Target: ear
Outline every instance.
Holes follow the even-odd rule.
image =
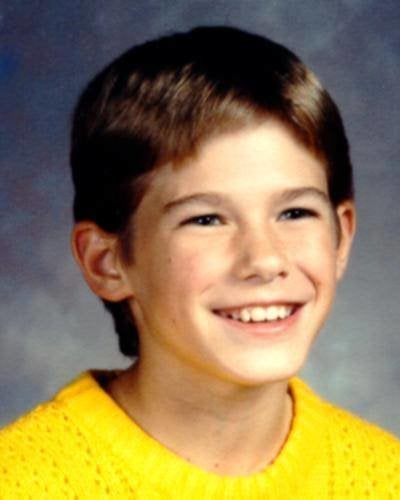
[[[345,272],[349,258],[356,227],[356,214],[354,202],[351,200],[347,200],[339,205],[336,210],[338,223],[339,223],[339,239],[337,247],[337,257],[336,274],[338,281],[342,278]]]
[[[71,236],[71,246],[74,257],[80,268],[84,278],[92,291],[101,298],[114,302],[123,300],[132,296],[131,292],[125,278],[120,261],[117,237],[113,234],[107,233],[97,226],[94,222],[88,221],[84,221],[76,224],[73,229]]]

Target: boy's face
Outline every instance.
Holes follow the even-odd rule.
[[[287,379],[299,371],[330,309],[337,282],[344,269],[352,238],[354,213],[352,203],[343,204],[337,210],[343,234],[339,243],[335,229],[334,210],[329,202],[326,175],[320,162],[297,142],[285,128],[276,122],[269,122],[264,125],[221,136],[205,145],[197,157],[178,169],[166,166],[158,171],[134,218],[134,257],[131,264],[125,266],[125,278],[131,294],[130,300],[140,334],[141,358],[148,366],[161,366],[165,369],[181,370],[184,376],[193,371],[246,385]]]

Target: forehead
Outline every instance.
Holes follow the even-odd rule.
[[[177,166],[172,164],[165,165],[156,171],[150,184],[147,195],[162,200],[168,200],[174,197],[185,195],[189,192],[216,191],[223,193],[253,196],[259,191],[267,194],[284,189],[296,189],[306,186],[313,186],[327,191],[327,178],[323,162],[298,141],[286,127],[275,121],[270,121],[260,125],[217,136],[199,148],[197,155],[186,160]]]

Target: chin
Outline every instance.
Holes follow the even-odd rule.
[[[237,360],[237,362],[228,366],[225,365],[222,370],[224,374],[223,378],[230,381],[239,386],[257,386],[287,381],[298,374],[305,362],[307,356],[289,357],[275,357],[275,359],[267,359],[271,356],[267,356],[263,359],[259,359]]]

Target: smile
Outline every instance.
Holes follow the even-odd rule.
[[[272,322],[286,319],[287,318],[292,315],[296,308],[295,305],[289,305],[275,304],[277,305],[244,307],[230,310],[219,310],[214,312],[222,317],[245,323],[249,323]]]

